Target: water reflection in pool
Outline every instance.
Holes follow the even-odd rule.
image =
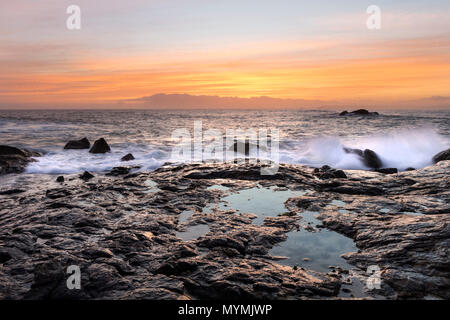
[[[346,237],[336,232],[326,229],[316,228],[317,232],[310,232],[303,228],[299,231],[295,230],[288,233],[288,239],[272,248],[268,253],[274,256],[284,256],[288,258],[279,261],[280,264],[292,266],[300,266],[322,272],[328,272],[331,265],[336,265],[348,269],[353,268],[340,256],[345,253],[358,251],[352,239]],[[301,213],[303,223],[315,226],[320,222],[314,217],[318,212],[305,211]]]
[[[253,188],[241,190],[236,193],[227,196],[221,199],[223,201],[217,205],[212,205],[208,206],[203,209],[203,213],[210,213],[215,206],[220,210],[226,210],[233,209],[241,213],[253,213],[257,215],[257,218],[253,220],[255,224],[261,225],[265,217],[272,216],[276,216],[287,211],[283,203],[288,199],[306,194],[308,192],[301,190],[297,191],[285,190],[281,190],[275,186],[267,188],[259,186]]]

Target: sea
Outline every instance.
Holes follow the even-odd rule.
[[[269,158],[280,163],[301,164],[316,167],[326,165],[342,169],[368,169],[355,154],[346,153],[343,148],[371,149],[379,155],[385,167],[393,167],[403,170],[410,167],[421,168],[432,164],[433,155],[450,147],[450,110],[399,110],[380,111],[380,116],[339,116],[339,112],[327,110],[49,110],[0,110],[0,144],[26,148],[44,154],[26,168],[26,172],[32,174],[70,174],[84,171],[104,172],[125,164],[119,160],[126,154],[133,153],[135,160],[125,163],[150,172],[168,162],[193,162],[192,154],[177,152],[173,149],[187,150],[179,147],[188,145],[194,147],[194,141],[176,134],[182,132],[189,133],[193,139],[195,126],[201,125],[202,148],[209,144],[219,132],[225,138],[227,130],[240,130],[244,133],[240,138],[245,140],[245,132],[268,132],[269,146],[277,147],[276,153],[266,152]],[[112,152],[105,154],[93,154],[86,150],[64,150],[64,145],[70,140],[76,140],[86,137],[92,142],[102,137],[110,144]]]

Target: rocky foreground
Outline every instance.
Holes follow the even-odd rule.
[[[337,171],[330,168],[315,169],[293,165],[281,165],[277,174],[261,177],[259,164],[195,164],[163,167],[151,173],[134,173],[127,168],[115,169],[108,175],[96,175],[81,179],[78,174],[62,178],[42,175],[3,175],[0,193],[0,299],[286,299],[339,298],[346,271],[323,273],[278,264],[268,253],[273,246],[286,240],[288,231],[301,227],[302,211],[317,210],[323,227],[333,230],[353,239],[359,250],[344,255],[348,262],[354,266],[363,280],[368,266],[377,265],[381,271],[381,288],[374,293],[387,298],[423,298],[428,296],[450,299],[450,182],[449,175],[450,161],[443,161],[423,169],[388,175],[375,172],[351,171]],[[209,204],[219,202],[224,191],[207,188],[215,185],[227,186],[231,192],[258,185],[312,191],[306,195],[289,199],[285,204],[289,214],[265,218],[263,226],[254,224],[255,214],[218,210],[206,214],[201,210]],[[177,236],[177,232],[200,223],[209,225],[209,232],[197,239],[184,241]],[[81,290],[69,290],[66,285],[67,267],[75,264],[81,269]],[[195,213],[187,222],[179,222],[180,212],[191,210]],[[337,199],[345,203],[345,213],[328,204]]]

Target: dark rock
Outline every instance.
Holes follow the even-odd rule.
[[[369,149],[366,149],[363,151],[359,149],[355,149],[344,147],[343,148],[346,153],[348,153],[355,154],[361,157],[361,161],[369,168],[378,169],[382,167],[382,162],[378,155],[373,151]]]
[[[110,147],[104,138],[99,138],[101,139],[96,140],[93,145],[91,149],[88,151],[91,153],[97,154],[100,153],[106,153],[111,151]]]
[[[158,269],[156,271],[157,274],[172,275],[180,275],[188,273],[192,273],[194,271],[198,268],[198,262],[197,262],[193,260],[185,259],[187,260],[182,260],[171,262],[167,262],[165,263]]]
[[[364,109],[360,109],[350,112],[344,111],[339,114],[341,116],[345,116],[349,115],[349,116],[353,115],[364,116],[377,116],[380,114],[377,112],[369,112],[368,110]]]
[[[3,249],[0,249],[0,263],[2,264],[10,260],[12,257],[8,251]]]
[[[380,173],[387,174],[394,174],[398,173],[398,169],[396,168],[381,168],[379,169],[375,169],[375,171]]]
[[[362,157],[364,156],[364,152],[360,149],[354,149],[345,147],[343,148],[346,153],[350,153],[360,155],[358,156]]]
[[[435,155],[432,159],[434,163],[438,163],[438,162],[446,160],[450,160],[450,149],[445,150]]]
[[[112,176],[114,176],[125,175],[129,173],[132,168],[133,167],[114,167],[110,172],[105,175]]]
[[[326,179],[345,179],[348,177],[347,176],[343,170],[337,170],[332,168],[327,165],[325,165],[320,168],[315,168],[313,172],[315,176],[316,176],[321,179],[325,180]]]
[[[245,142],[237,141],[229,148],[229,151],[233,151],[239,153],[244,154],[247,156],[248,156],[251,150],[259,150],[259,149],[263,150],[266,148],[261,147],[257,144],[250,143],[247,139]]]
[[[130,153],[126,155],[121,158],[121,161],[130,161],[135,160],[135,157]]]
[[[409,167],[404,170],[406,171],[412,171],[416,170],[416,169],[412,167]]]
[[[65,149],[89,149],[91,144],[87,138],[82,138],[84,139],[76,140],[72,140],[67,143],[64,148]]]
[[[198,241],[198,246],[210,248],[221,247],[233,248],[237,250],[242,253],[245,251],[245,247],[243,243],[237,239],[234,239],[228,236],[223,235],[225,236],[217,237],[204,237]]]
[[[28,157],[30,156],[26,150],[22,150],[15,147],[3,145],[0,145],[0,156],[13,155],[18,155],[24,157]]]
[[[363,158],[363,162],[367,167],[377,169],[381,168],[382,166],[383,165],[381,160],[375,152],[369,149],[365,149],[364,151]]]
[[[56,199],[60,198],[65,197],[71,194],[70,191],[69,191],[65,189],[53,189],[51,190],[47,190],[46,193],[46,197],[50,198],[51,199]]]
[[[40,155],[39,153],[4,145],[0,145],[0,174],[17,173],[22,173],[25,169],[28,163],[35,161],[32,157],[39,157]]]
[[[80,174],[79,178],[85,181],[87,181],[93,178],[95,176],[93,175],[87,171],[86,171],[81,175]]]
[[[9,195],[21,193],[25,192],[27,190],[22,189],[18,189],[16,188],[14,189],[0,190],[0,195]]]
[[[368,110],[364,109],[360,109],[350,112],[351,114],[360,115],[368,115],[371,113]]]
[[[58,176],[56,180],[56,182],[60,182],[61,183],[65,181],[64,176]]]

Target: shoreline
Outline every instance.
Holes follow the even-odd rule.
[[[281,164],[279,172],[272,178],[260,176],[258,165],[225,163],[216,165],[197,163],[162,167],[151,172],[119,173],[115,176],[97,175],[85,182],[77,174],[67,175],[63,183],[56,182],[53,175],[22,175],[13,187],[20,192],[0,195],[0,258],[0,299],[211,299],[235,298],[302,299],[405,298],[422,298],[433,295],[447,300],[450,286],[448,275],[448,251],[450,247],[449,206],[450,198],[448,172],[450,161],[443,161],[435,165],[414,171],[388,175],[374,172],[345,170],[346,178],[323,176],[306,166]],[[344,253],[344,259],[355,269],[349,279],[349,270],[336,266],[328,272],[319,272],[307,267],[307,261],[301,266],[282,266],[269,253],[270,249],[289,240],[289,233],[296,229],[307,234],[334,232],[353,240],[358,251]],[[309,193],[289,198],[283,203],[287,213],[265,216],[261,225],[254,223],[257,213],[236,211],[230,201],[229,207],[217,207],[226,197],[258,186],[282,191],[308,190]],[[367,268],[372,265],[380,266],[381,288],[358,295],[351,283],[367,283]],[[68,290],[65,284],[67,265],[80,265],[82,290]],[[183,241],[179,234],[200,225],[208,226],[207,232],[194,239]],[[308,211],[318,212],[319,225],[308,225],[302,213]],[[194,213],[185,221],[179,221],[186,209]],[[331,204],[332,200],[344,203],[341,208]],[[213,209],[204,212],[211,204]]]

